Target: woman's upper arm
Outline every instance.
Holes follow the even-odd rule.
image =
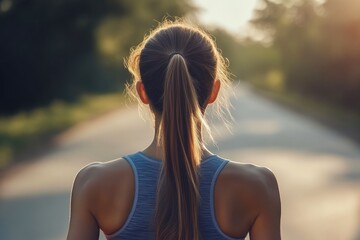
[[[281,240],[280,227],[281,207],[280,196],[277,182],[275,177],[273,173],[268,169],[262,168],[261,173],[261,182],[258,205],[259,211],[257,216],[251,228],[250,233],[250,240]]]
[[[89,165],[80,171],[76,177],[74,183],[71,196],[70,219],[69,229],[68,233],[67,240],[97,240],[99,236],[99,227],[96,220],[91,211],[90,204],[94,199],[94,193],[92,176],[94,168],[96,168],[96,165]]]

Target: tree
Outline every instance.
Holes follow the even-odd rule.
[[[72,101],[84,93],[93,92],[119,91],[128,77],[122,66],[122,58],[126,56],[130,47],[140,41],[149,27],[156,24],[155,20],[161,21],[165,13],[175,16],[182,16],[195,10],[188,1],[144,0],[133,1],[129,0],[61,0],[57,1],[37,0],[0,0],[0,78],[1,82],[0,99],[0,114],[9,114],[24,109],[30,109],[37,106],[47,104],[55,99],[62,99]],[[113,36],[117,38],[117,46],[110,55],[103,55],[99,47],[103,39],[105,25],[109,26],[109,22],[116,23],[117,29],[112,29],[116,34],[106,36],[109,42]],[[114,62],[114,56],[118,60]]]
[[[305,0],[301,1],[291,0],[284,2],[276,2],[269,0],[262,0],[263,6],[256,10],[252,22],[253,26],[262,31],[272,40],[273,46],[279,53],[282,59],[281,64],[285,76],[287,89],[330,102],[359,110],[360,104],[359,92],[360,90],[360,47],[359,43],[360,39],[360,4],[350,0],[343,1],[329,0],[322,5],[313,0]]]

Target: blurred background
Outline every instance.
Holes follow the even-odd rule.
[[[151,126],[138,117],[135,105],[128,103],[123,92],[125,84],[130,81],[130,76],[124,66],[124,58],[128,56],[130,48],[140,42],[148,31],[164,18],[184,17],[206,28],[216,41],[223,54],[229,60],[234,86],[232,114],[235,120],[230,132],[224,132],[221,122],[214,121],[216,145],[211,148],[214,152],[235,160],[268,166],[277,174],[283,201],[283,239],[328,239],[360,240],[360,234],[360,2],[355,0],[249,0],[245,1],[225,0],[221,1],[205,0],[101,0],[0,0],[0,239],[64,239],[66,234],[70,188],[76,172],[90,162],[114,159],[146,146],[152,136]],[[125,140],[120,136],[130,136]]]

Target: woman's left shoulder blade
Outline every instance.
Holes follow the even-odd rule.
[[[128,164],[125,159],[118,159],[107,162],[98,162],[92,163],[82,168],[78,173],[75,178],[73,188],[73,193],[77,194],[84,197],[89,197],[99,195],[103,191],[107,189],[106,185],[107,186],[112,186],[111,183],[117,180],[117,178],[128,175],[130,166]],[[91,199],[94,200],[94,198]]]

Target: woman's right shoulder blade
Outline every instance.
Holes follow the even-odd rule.
[[[254,214],[250,233],[251,239],[272,239],[276,240],[280,239],[280,223],[281,207],[279,190],[276,178],[273,172],[269,168],[261,167],[251,164],[246,164],[231,162],[228,163],[225,174],[229,175],[229,181],[232,181],[233,189],[236,193],[236,195],[239,199],[239,202],[244,202],[249,203],[248,206],[253,209]]]
[[[224,169],[223,173],[227,179],[235,184],[235,185],[248,186],[257,190],[257,192],[260,190],[266,191],[273,190],[277,190],[277,183],[276,178],[272,171],[266,167],[262,167],[252,164],[248,164],[232,162],[230,161]]]

